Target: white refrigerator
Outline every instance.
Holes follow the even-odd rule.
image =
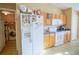
[[[21,13],[20,15],[21,27],[21,33],[22,47],[22,54],[25,55],[32,55],[33,54],[37,55],[42,53],[43,49],[43,43],[44,37],[43,39],[44,35],[43,37],[44,33],[43,28],[43,16],[36,15],[28,14]]]

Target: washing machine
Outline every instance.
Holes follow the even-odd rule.
[[[9,29],[9,40],[16,40],[16,31],[13,29]]]

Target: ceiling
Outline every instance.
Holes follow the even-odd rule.
[[[72,8],[74,10],[79,11],[79,3],[55,3],[51,4],[54,5],[59,8],[62,9]]]
[[[31,6],[33,6],[33,5],[39,8],[43,7],[43,9],[47,9],[48,7],[48,9],[55,8],[53,6],[57,7],[61,9],[73,8],[71,9],[78,11],[79,11],[79,3],[30,3]],[[29,4],[26,3],[28,7]],[[39,4],[41,7],[38,7]]]
[[[61,9],[73,8],[74,10],[79,11],[79,3],[45,3],[47,4],[42,4],[42,6],[46,5],[44,6],[51,6],[49,7],[55,6]],[[0,3],[0,8],[5,8],[12,9],[16,10],[16,3]]]

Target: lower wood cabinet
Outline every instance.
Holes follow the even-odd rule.
[[[69,31],[68,30],[67,35],[68,42],[71,41],[71,32]]]
[[[55,33],[51,33],[50,36],[50,42],[49,46],[51,47],[55,46]]]
[[[71,32],[70,31],[66,31],[64,34],[64,43],[71,41]]]
[[[67,32],[65,32],[64,35],[64,42],[65,44],[68,40],[67,39]]]
[[[49,48],[55,46],[56,42],[55,44],[56,37],[56,33],[48,33],[44,35],[44,46],[45,48]],[[64,33],[64,37],[63,40],[64,38],[64,43],[71,41],[71,32],[69,31],[65,31]],[[58,36],[60,37],[62,35]],[[59,39],[59,38],[58,38],[58,39]]]
[[[49,34],[45,34],[44,39],[44,47],[47,48],[53,47],[55,44],[55,33],[51,33]]]
[[[50,37],[49,39],[49,34],[45,34],[44,37],[44,48],[49,48],[49,41]]]

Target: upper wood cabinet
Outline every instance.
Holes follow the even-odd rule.
[[[60,14],[62,15],[59,15],[59,19],[64,23],[64,15]]]
[[[51,25],[52,23],[51,19],[46,19],[46,23],[47,25]]]
[[[52,20],[55,19],[56,19],[56,15],[52,15]]]
[[[44,26],[48,25],[47,24],[47,13],[43,12],[42,12],[41,16],[42,14],[44,22]]]
[[[51,25],[52,21],[52,20],[47,18],[47,13],[43,12],[42,11],[42,15],[44,19],[44,26]]]
[[[65,26],[67,21],[66,19],[66,15],[61,14],[60,17],[60,18],[62,21]]]
[[[67,25],[67,16],[66,15],[62,16],[65,17],[63,19],[64,25]]]
[[[60,19],[63,23],[63,25],[66,25],[67,19],[66,15],[61,14],[59,15],[53,15],[52,17],[52,21],[56,19]]]
[[[51,25],[52,25],[52,21],[56,19],[60,19],[63,23],[63,25],[66,25],[67,21],[67,19],[66,15],[61,14],[57,15],[55,14],[53,15],[52,13],[52,18],[50,19],[48,19],[48,14],[46,12],[42,12],[41,16],[42,15],[44,19],[44,26]]]
[[[51,22],[57,18],[56,15],[52,15],[52,21]]]

